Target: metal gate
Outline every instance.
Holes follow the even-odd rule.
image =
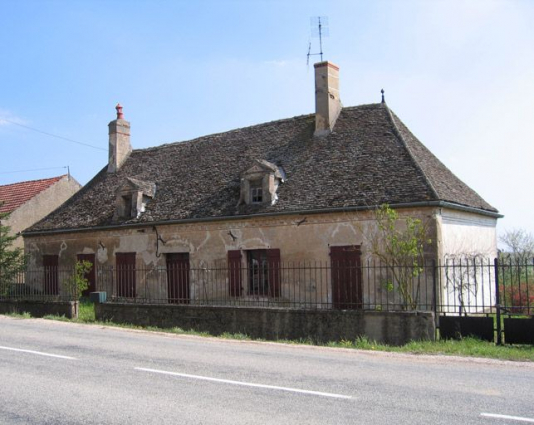
[[[438,266],[439,286],[437,293],[440,298],[439,310],[439,336],[443,339],[457,339],[470,336],[500,344],[504,342],[510,344],[534,344],[534,259],[530,262],[520,261],[511,257],[491,260],[476,258],[448,261]]]

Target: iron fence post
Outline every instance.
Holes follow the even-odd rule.
[[[497,345],[502,345],[502,340],[501,317],[500,303],[499,284],[499,265],[498,258],[494,258],[494,263],[495,287],[495,302],[496,306],[497,336]]]
[[[435,325],[435,338],[437,341],[438,337],[439,321],[439,315],[437,309],[437,278],[438,268],[436,264],[436,259],[432,260],[433,279],[433,283],[432,287],[433,291],[432,304],[432,308],[434,312],[435,318],[434,317]]]

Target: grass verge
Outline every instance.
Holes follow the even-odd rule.
[[[534,362],[534,346],[522,345],[510,345],[500,346],[473,338],[465,338],[461,340],[443,340],[434,342],[428,341],[411,342],[402,346],[390,346],[383,344],[379,344],[364,337],[351,341],[345,340],[337,342],[331,342],[324,344],[316,344],[310,339],[288,340],[280,340],[276,342],[292,344],[313,345],[374,351],[398,352],[402,353],[436,355],[442,355],[489,358],[503,360]],[[63,316],[45,315],[44,319],[57,320],[78,323],[89,323],[124,328],[163,332],[175,334],[209,337],[215,336],[208,333],[182,329],[178,327],[169,328],[143,327],[135,325],[109,322],[100,322],[95,320],[94,304],[82,300],[79,307],[79,317],[75,319],[69,319]],[[241,333],[234,334],[226,332],[216,337],[227,339],[252,341],[253,339],[246,335]],[[24,318],[31,318],[27,312],[22,314],[10,314],[11,317]]]
[[[420,341],[414,341],[402,346],[391,346],[379,344],[362,337],[354,341],[345,341],[329,343],[327,346],[352,348],[376,351],[398,352],[402,353],[436,355],[443,355],[487,358],[516,361],[529,361],[534,362],[534,347],[526,345],[510,345],[498,346],[493,343],[479,340],[475,338],[464,338],[460,340]]]
[[[29,312],[24,312],[20,313],[4,313],[3,315],[10,317],[21,319],[28,319],[32,317]]]

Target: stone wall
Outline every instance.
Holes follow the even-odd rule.
[[[141,305],[106,303],[96,305],[96,320],[166,328],[179,327],[183,329],[207,332],[216,336],[225,332],[246,334],[251,337],[269,340],[308,338],[320,343],[331,341],[354,340],[360,336],[367,336],[370,340],[391,345],[401,345],[413,340],[435,340],[435,326],[433,313],[421,312],[374,312],[351,310],[328,311],[322,310],[307,311],[301,310],[197,306]]]
[[[79,305],[77,301],[61,302],[50,302],[28,301],[12,301],[0,301],[0,314],[5,314],[16,313],[20,314],[24,313],[28,313],[33,317],[43,317],[47,315],[55,315],[64,316],[68,318],[78,318],[78,307]]]

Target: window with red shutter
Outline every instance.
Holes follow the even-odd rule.
[[[234,250],[228,251],[228,260],[229,288],[230,296],[235,297],[241,296],[243,291],[243,276],[246,275],[248,279],[247,286],[247,294],[252,295],[276,297],[281,297],[281,276],[280,253],[279,249],[246,250],[246,260],[247,266],[244,271],[242,267],[242,253],[238,250]]]
[[[249,295],[280,297],[280,249],[260,249],[258,250],[247,250],[248,291]]]

